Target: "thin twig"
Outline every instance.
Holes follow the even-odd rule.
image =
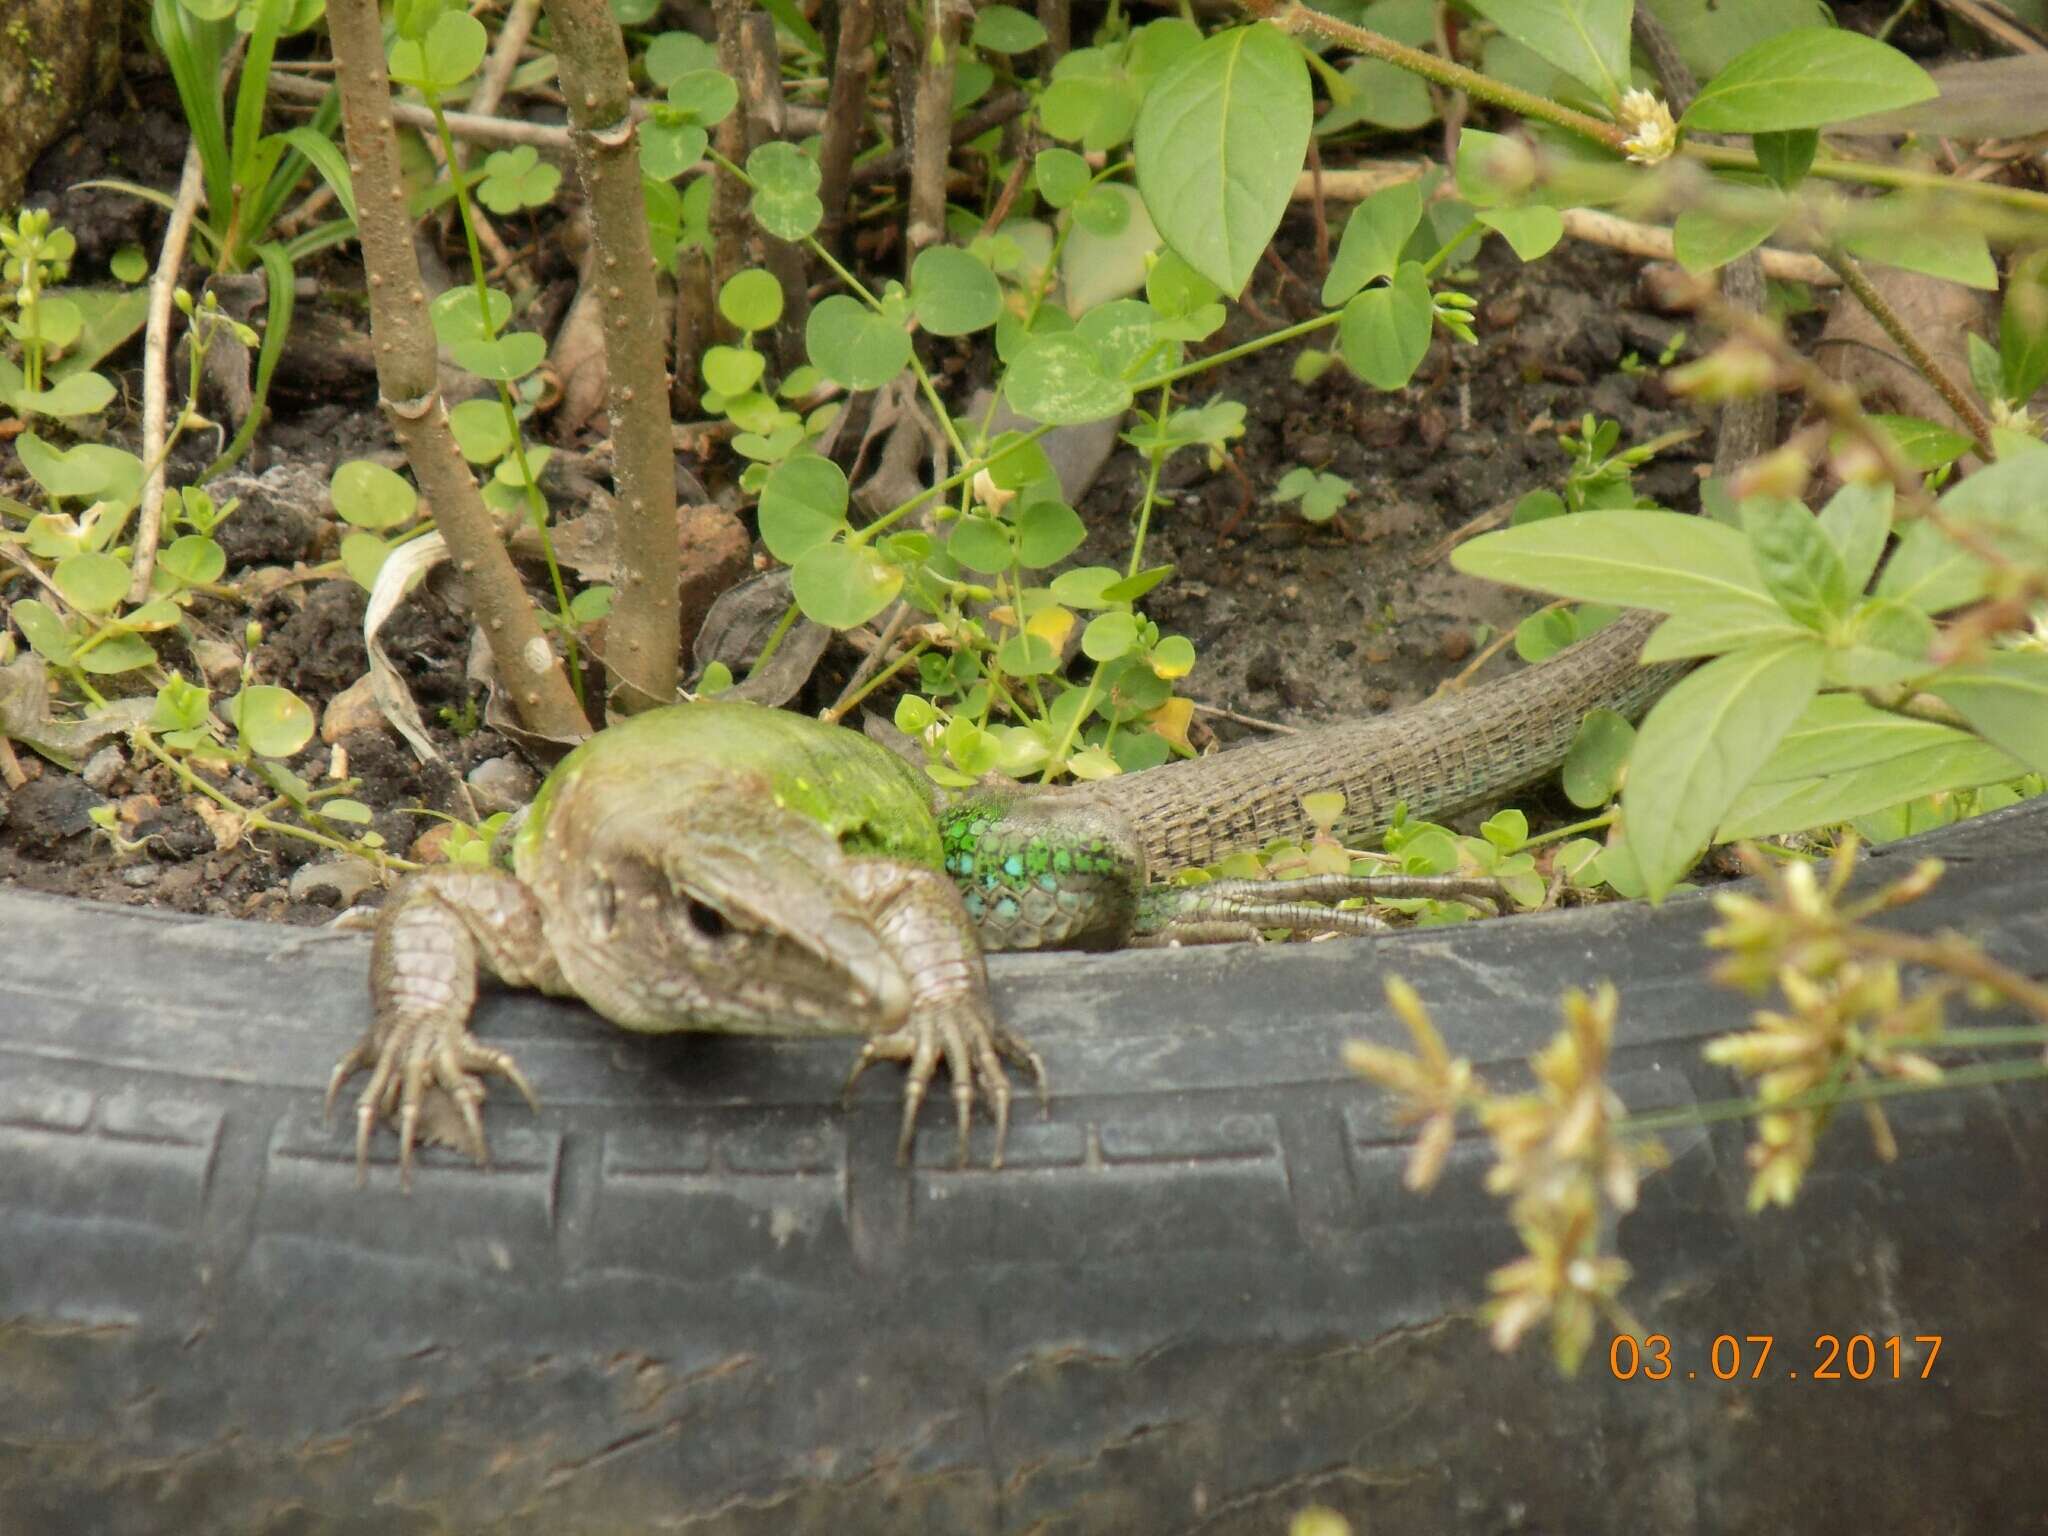
[[[1987,460],[1995,456],[1991,441],[1992,426],[1974,401],[1945,371],[1867,278],[1856,261],[1838,247],[1828,251],[1824,258],[1847,288],[1899,348],[1907,360],[1942,397]]]
[[[204,174],[197,138],[189,142],[181,177],[150,286],[145,338],[142,459],[150,468],[141,499],[128,602],[138,605],[149,598],[161,528],[162,506],[166,491],[165,447],[168,429],[170,327],[174,296],[189,234],[203,190]]]

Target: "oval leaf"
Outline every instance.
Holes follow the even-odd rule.
[[[1827,26],[1786,31],[1742,53],[1702,88],[1683,118],[1684,127],[1692,131],[1754,133],[1814,128],[1931,99],[1939,92],[1928,74],[1897,49],[1858,34]]]
[[[1159,231],[1174,250],[1228,295],[1240,293],[1283,216],[1303,161],[1312,125],[1312,90],[1300,47],[1276,28],[1255,23],[1209,37],[1163,73],[1146,93],[1134,134],[1138,188]]]

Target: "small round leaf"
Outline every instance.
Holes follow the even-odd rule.
[[[243,689],[232,701],[231,717],[243,744],[260,756],[284,758],[294,755],[311,739],[315,723],[311,709],[290,690],[270,685],[256,685]]]
[[[395,527],[413,518],[417,508],[417,495],[410,483],[388,468],[367,460],[352,460],[339,465],[330,480],[330,493],[336,512],[354,527],[375,530]]]
[[[871,548],[835,542],[816,545],[792,564],[792,594],[802,612],[814,621],[836,629],[851,628],[872,619],[896,596],[903,583],[903,570],[885,561]]]
[[[913,266],[911,282],[911,303],[921,327],[938,336],[965,336],[994,324],[1002,310],[1001,291],[992,272],[980,260],[955,246],[934,246],[919,254]]]
[[[758,331],[774,325],[784,311],[784,297],[778,280],[765,269],[749,269],[735,274],[721,288],[718,298],[719,311],[734,325],[743,330]]]
[[[813,549],[830,542],[847,527],[848,483],[834,462],[811,453],[783,462],[770,473],[762,491],[757,513],[763,542],[777,559],[792,565]]]
[[[821,301],[812,311],[806,326],[806,348],[811,361],[824,373],[852,390],[879,388],[909,364],[912,348],[910,336],[899,326],[846,295],[833,295]]]

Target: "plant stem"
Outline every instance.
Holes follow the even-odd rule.
[[[1842,1103],[1868,1102],[1920,1092],[1963,1089],[2048,1077],[2048,1064],[2035,1055],[2020,1059],[1978,1063],[1945,1071],[1939,1080],[1873,1078],[1820,1088],[1769,1103],[1749,1098],[1731,1099],[1639,1115],[1624,1116],[1614,1127],[1618,1134],[1638,1135],[1755,1117],[1764,1114],[1828,1107]]]
[[[1975,442],[1979,452],[1988,460],[1995,456],[1991,443],[1991,425],[1974,400],[1949,376],[1863,272],[1859,264],[1838,246],[1830,246],[1821,256],[1906,357],[1913,367],[1934,387]]]

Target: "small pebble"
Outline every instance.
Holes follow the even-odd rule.
[[[475,794],[479,810],[486,814],[517,809],[531,800],[537,788],[536,776],[526,765],[509,756],[498,756],[479,762],[467,775],[467,782]]]
[[[153,863],[140,863],[127,866],[120,871],[121,882],[128,887],[140,889],[155,886],[161,877],[160,867]]]
[[[125,756],[119,746],[109,745],[94,753],[83,766],[80,776],[88,786],[103,793],[108,792],[126,767]]]

